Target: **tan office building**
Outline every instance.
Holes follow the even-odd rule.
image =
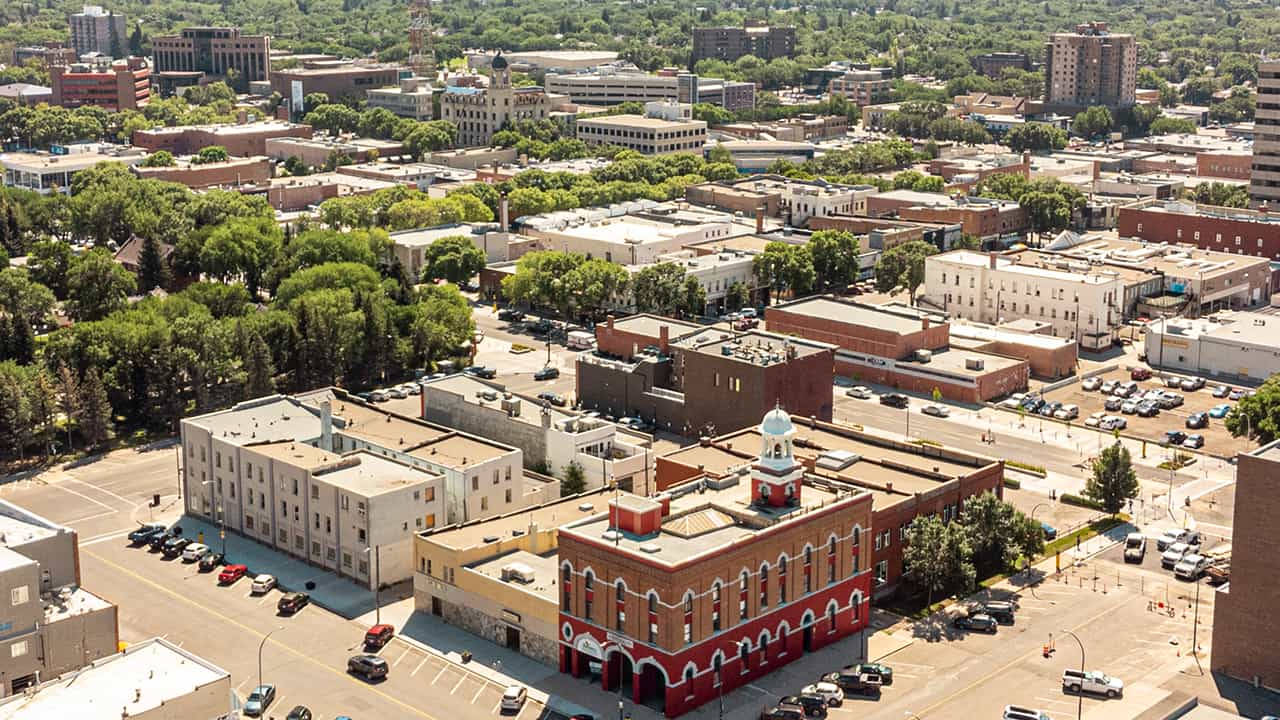
[[[1045,76],[1046,80],[1045,104],[1054,109],[1082,109],[1097,105],[1115,108],[1133,106],[1136,96],[1137,44],[1133,35],[1110,32],[1107,23],[1091,22],[1077,26],[1075,32],[1051,34],[1046,46]]]
[[[637,115],[616,115],[607,117],[580,119],[577,123],[578,138],[589,145],[614,145],[634,150],[647,155],[657,155],[684,152],[701,153],[707,137],[707,123],[699,120],[684,120],[674,121]]]

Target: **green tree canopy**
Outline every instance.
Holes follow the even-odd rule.
[[[1133,468],[1129,451],[1122,443],[1118,442],[1103,449],[1098,458],[1094,460],[1091,477],[1087,480],[1084,492],[1085,496],[1101,504],[1105,511],[1114,515],[1123,509],[1127,501],[1138,496],[1140,487],[1136,473]]]

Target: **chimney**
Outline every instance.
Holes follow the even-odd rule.
[[[607,327],[611,334],[612,330],[613,332],[614,326],[615,318],[611,313],[607,317]]]
[[[527,536],[529,539],[529,549],[528,551],[534,554],[539,554],[540,550],[540,539],[538,533],[538,524],[534,521],[531,520],[527,528]]]
[[[242,109],[237,114],[237,124],[242,125],[247,124],[248,120],[248,115],[247,111]]]
[[[922,330],[928,330],[930,327],[930,321],[928,317],[921,317]]]
[[[323,400],[320,405],[321,435],[320,448],[326,451],[332,451],[332,422],[331,403],[327,400]]]
[[[500,224],[503,232],[507,232],[510,228],[509,209],[509,202],[507,196],[503,195],[500,200],[499,217]]]
[[[762,234],[764,230],[764,220],[765,206],[758,206],[755,210],[755,232],[758,234]]]
[[[997,253],[993,252],[988,252],[988,267],[993,270],[997,268]]]
[[[663,324],[659,329],[659,348],[664,355],[668,354],[669,348],[669,327]]]

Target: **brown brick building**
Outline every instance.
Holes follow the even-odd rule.
[[[282,97],[289,98],[293,81],[301,81],[304,95],[315,93],[325,93],[334,103],[345,99],[364,100],[368,90],[397,85],[403,66],[391,64],[358,64],[346,62],[308,63],[304,68],[276,71],[271,73],[270,81],[273,92],[279,93]]]
[[[247,122],[247,118],[243,122],[232,124],[164,127],[134,131],[131,140],[133,145],[153,152],[165,150],[175,155],[188,155],[210,146],[221,146],[227,149],[229,155],[239,157],[267,155],[266,139],[282,137],[312,138],[312,129],[309,125],[297,124],[275,120]]]
[[[1276,222],[1276,216],[1265,211],[1198,206],[1180,202],[1151,201],[1120,208],[1117,228],[1119,235],[1157,243],[1189,243],[1205,249],[1276,259],[1280,259],[1280,223]],[[1184,212],[1189,205],[1191,212]]]
[[[1133,106],[1135,100],[1137,65],[1137,43],[1133,35],[1111,32],[1105,22],[1091,22],[1078,25],[1073,33],[1053,33],[1045,45],[1045,104],[1057,110],[1073,110],[1098,105],[1114,108]]]
[[[1222,178],[1249,181],[1252,175],[1252,168],[1253,156],[1251,152],[1243,151],[1207,151],[1196,154],[1196,174],[1201,177],[1214,178]]]
[[[227,77],[232,70],[237,86],[244,87],[250,82],[267,80],[270,69],[270,38],[266,36],[254,36],[242,35],[239,28],[227,27],[194,27],[182,29],[179,35],[154,37],[152,42],[155,71],[159,73],[198,73],[215,78]]]
[[[732,62],[745,55],[752,55],[766,61],[770,59],[788,57],[794,52],[796,41],[796,28],[792,26],[777,26],[749,25],[745,27],[715,27],[693,28],[691,67],[701,59],[714,58]]]
[[[176,165],[169,167],[150,167],[134,166],[134,170],[140,177],[178,183],[194,189],[217,187],[239,187],[247,185],[265,185],[271,177],[271,163],[267,157],[252,157],[250,158],[231,158],[224,162],[204,164],[194,164],[187,160],[178,160]]]
[[[880,597],[895,592],[903,575],[902,554],[907,528],[915,517],[936,514],[946,521],[957,518],[966,500],[987,491],[1002,497],[1003,463],[997,460],[944,447],[915,445],[830,422],[797,419],[795,426],[794,455],[810,475],[856,486],[872,494],[871,544],[874,597]],[[732,477],[753,462],[761,441],[759,429],[749,428],[669,453],[657,459],[655,476],[658,489],[677,487],[696,477]]]
[[[952,198],[945,195],[907,190],[896,190],[870,196],[867,201],[867,213],[872,216],[895,216],[900,219],[933,223],[959,223],[963,233],[982,238],[1025,232],[1030,228],[1028,213],[1015,202],[982,198]]]
[[[1211,670],[1280,692],[1280,644],[1274,640],[1280,627],[1276,610],[1276,579],[1280,574],[1280,534],[1275,531],[1275,519],[1280,510],[1280,494],[1276,490],[1276,480],[1280,475],[1280,443],[1274,442],[1251,453],[1238,455],[1232,542],[1231,580],[1218,591],[1214,607]]]
[[[135,110],[147,104],[150,98],[150,69],[145,58],[131,57],[125,60],[92,65],[88,64],[75,64],[67,66],[55,66],[50,68],[50,79],[53,93],[52,104],[72,108],[88,105],[96,106],[112,112],[123,110]]]

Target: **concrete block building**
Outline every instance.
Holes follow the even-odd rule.
[[[121,57],[128,47],[129,33],[125,14],[106,10],[100,6],[85,5],[81,12],[68,15],[68,24],[70,32],[70,43],[77,55],[86,55],[96,53],[108,57]]]
[[[1133,35],[1112,32],[1105,22],[1090,22],[1077,26],[1074,32],[1051,34],[1045,45],[1045,104],[1052,109],[1081,110],[1094,105],[1116,108],[1132,106],[1136,98],[1137,43]]]
[[[242,35],[238,27],[192,27],[183,29],[176,36],[157,36],[152,39],[155,70],[158,74],[175,73],[195,74],[198,79],[225,79],[232,70],[238,85],[246,87],[249,82],[269,80],[271,50],[269,37]]]
[[[691,65],[703,59],[712,58],[732,62],[745,55],[751,55],[766,61],[777,58],[789,57],[794,53],[796,42],[796,28],[792,26],[768,26],[756,24],[749,24],[743,27],[703,27],[693,29]]]

